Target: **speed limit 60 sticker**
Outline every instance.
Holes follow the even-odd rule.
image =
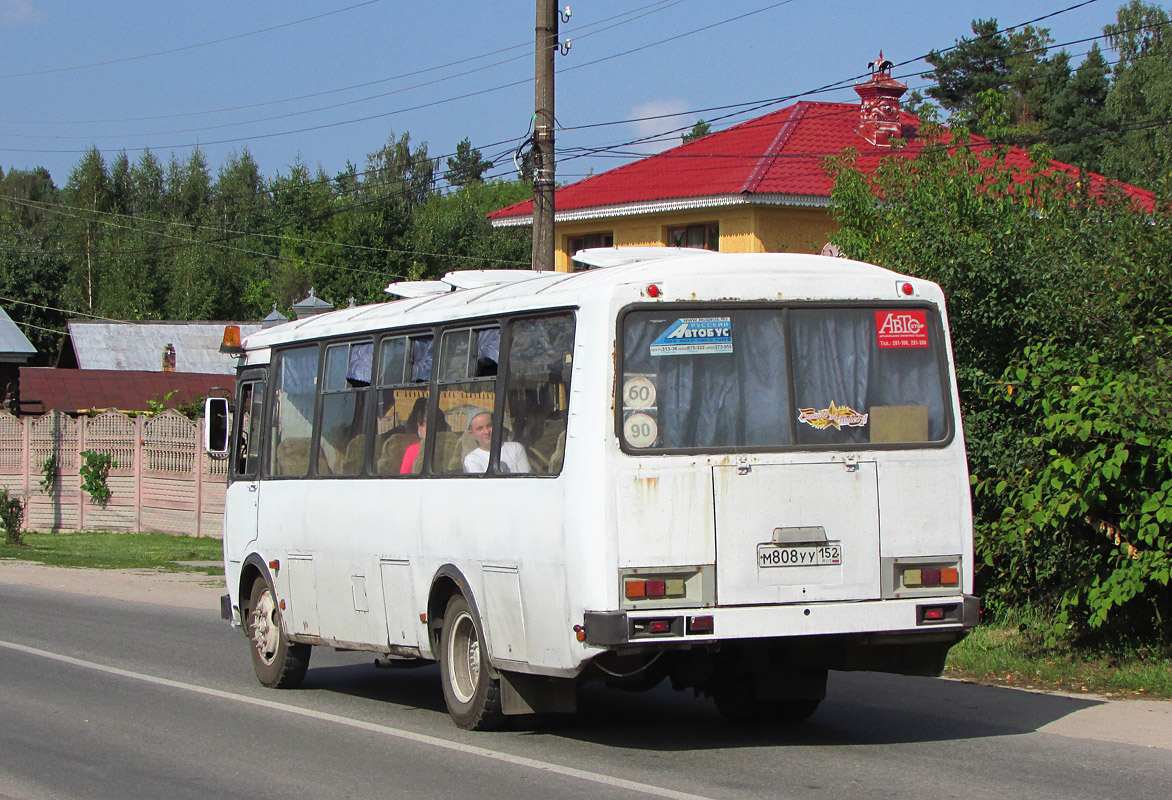
[[[622,392],[624,408],[645,409],[654,407],[656,403],[656,386],[649,376],[642,375],[635,375],[627,378],[624,382]]]

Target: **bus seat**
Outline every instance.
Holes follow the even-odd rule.
[[[280,476],[293,475],[304,475],[308,472],[310,448],[310,439],[307,437],[283,439],[278,445],[276,455],[276,474]]]
[[[365,434],[359,434],[350,440],[339,468],[336,474],[349,475],[356,475],[361,473],[364,461],[365,449]]]
[[[559,445],[564,446],[564,439],[565,419],[548,420],[544,423],[540,435],[527,447],[532,462],[538,467],[540,472],[555,472],[550,466],[554,454]]]
[[[566,434],[564,428],[558,436],[554,449],[549,461],[549,467],[548,471],[551,475],[560,473],[564,462],[564,457]]]
[[[411,445],[419,442],[419,436],[409,433],[391,433],[383,443],[377,463],[377,473],[382,474],[399,474],[403,458],[406,451]]]
[[[450,474],[463,472],[462,457],[460,453],[460,440],[465,434],[454,431],[442,431],[436,434],[435,448],[433,459],[433,470],[438,474]]]

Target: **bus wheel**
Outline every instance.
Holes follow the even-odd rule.
[[[264,579],[258,579],[253,583],[247,631],[251,646],[251,657],[256,675],[263,685],[273,688],[293,688],[300,684],[307,671],[311,649],[311,645],[289,642],[281,626],[281,615],[271,588]]]
[[[447,603],[441,635],[441,675],[445,702],[450,715],[459,727],[469,730],[490,730],[502,727],[505,719],[502,712],[500,680],[491,678],[481,626],[467,600],[462,595],[456,594]]]

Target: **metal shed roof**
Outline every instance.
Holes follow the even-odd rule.
[[[0,362],[19,363],[24,363],[37,352],[34,347],[2,308],[0,308]]]
[[[163,351],[167,344],[173,345],[176,355],[175,371],[185,373],[234,374],[237,362],[230,356],[219,352],[225,324],[240,325],[242,337],[262,329],[259,323],[194,322],[134,322],[70,321],[67,326],[79,369],[162,371]]]

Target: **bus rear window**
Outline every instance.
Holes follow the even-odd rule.
[[[934,311],[927,308],[886,308],[877,306],[841,308],[810,307],[738,309],[725,308],[677,309],[666,307],[628,313],[623,319],[622,379],[619,386],[623,445],[630,451],[752,449],[822,446],[835,447],[875,444],[928,444],[946,440],[951,434],[943,376],[943,351]]]

